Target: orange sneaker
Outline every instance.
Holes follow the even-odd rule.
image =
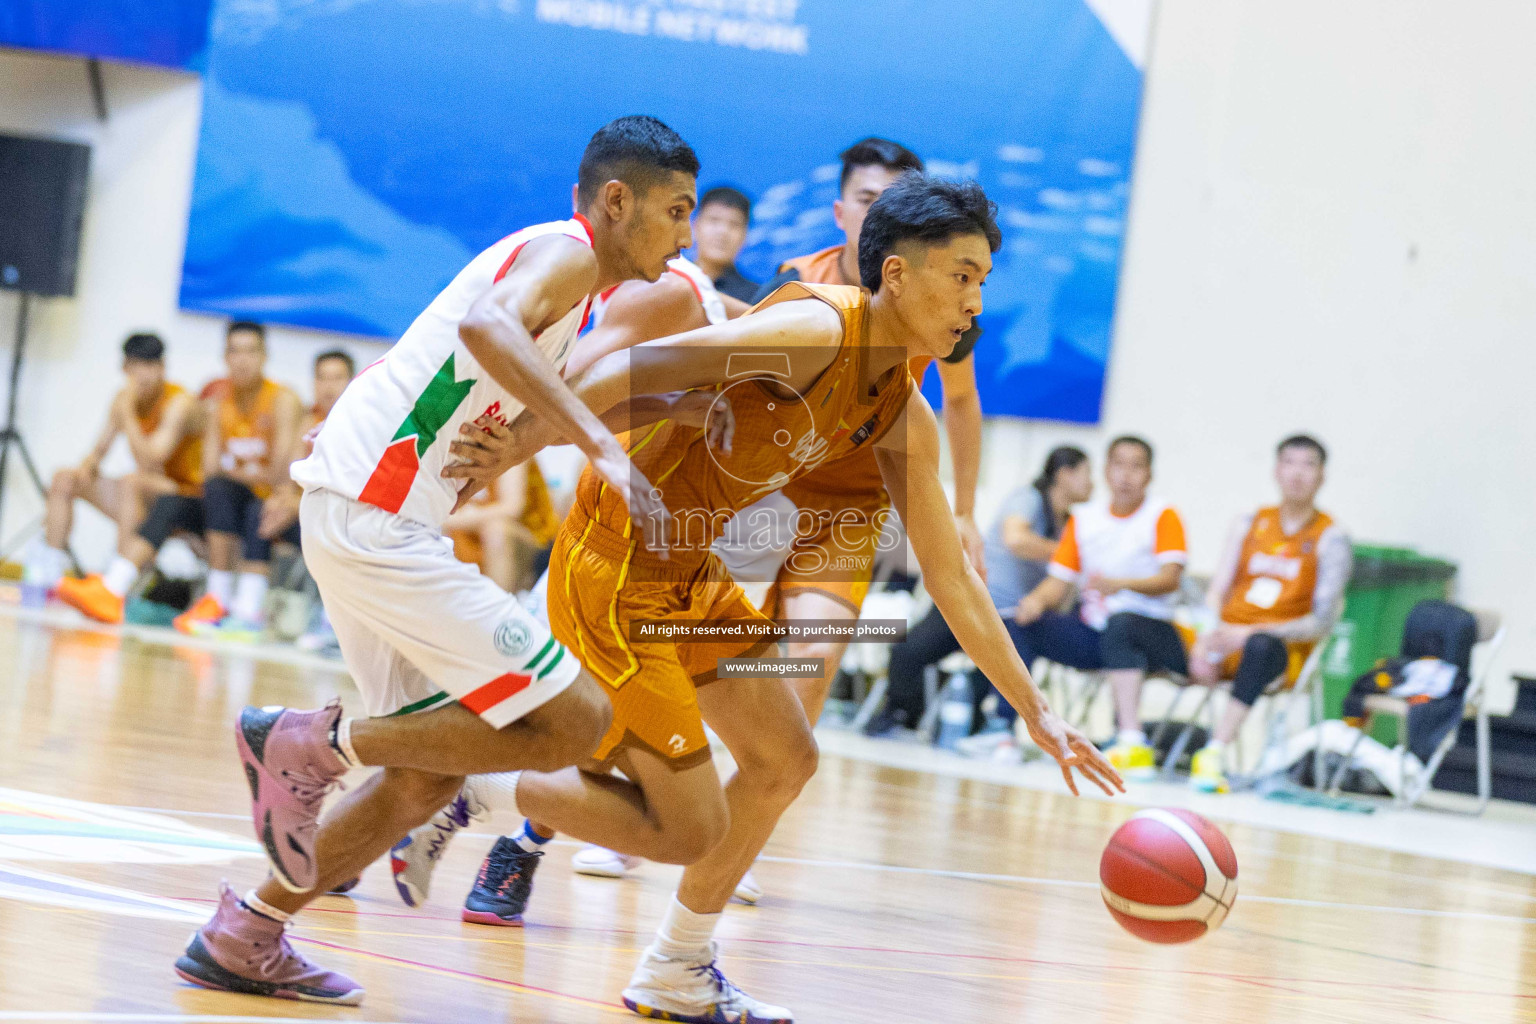
[[[199,624],[211,624],[216,623],[225,617],[227,613],[221,602],[211,594],[205,593],[185,612],[175,618],[172,623],[177,631],[187,634],[195,632]]]
[[[59,582],[56,593],[59,599],[91,618],[104,623],[119,624],[124,620],[124,599],[114,594],[105,586],[102,576],[98,574],[90,574],[83,579],[65,578]]]

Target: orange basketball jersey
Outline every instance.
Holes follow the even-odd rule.
[[[903,412],[913,384],[905,366],[899,365],[874,382],[869,366],[868,294],[856,287],[790,282],[759,304],[753,312],[784,301],[814,297],[836,309],[844,325],[838,354],[802,398],[770,388],[775,360],[771,358],[745,360],[740,378],[714,389],[729,396],[735,421],[733,450],[728,454],[706,445],[704,430],[664,421],[631,433],[627,440],[630,457],[658,489],[676,520],[677,534],[671,561],[659,563],[670,571],[702,562],[729,517],[769,493],[831,461],[871,448]],[[589,469],[583,473],[568,530],[593,520],[611,530],[621,531],[636,562],[653,558],[638,540],[629,538],[630,522],[620,500]]]
[[[1283,533],[1279,508],[1269,507],[1257,511],[1243,542],[1234,578],[1221,617],[1223,621],[1241,625],[1256,625],[1289,621],[1306,616],[1311,612],[1318,571],[1318,543],[1334,521],[1326,514],[1318,511],[1307,524],[1291,536]]]
[[[215,382],[206,393],[217,400],[217,413],[222,443],[218,464],[223,471],[232,472],[239,468],[249,471],[269,472],[277,434],[276,407],[278,396],[288,389],[274,381],[263,379],[254,399],[248,407],[242,408],[228,379]],[[262,485],[252,489],[257,496],[264,499],[270,495],[270,486]]]
[[[200,492],[202,477],[202,436],[194,431],[183,436],[166,460],[163,469],[164,474],[179,485],[177,490],[185,496],[195,496]],[[140,431],[147,436],[159,428],[166,409],[173,398],[187,393],[184,388],[174,383],[166,382],[163,386],[160,395],[147,413],[136,417]]]

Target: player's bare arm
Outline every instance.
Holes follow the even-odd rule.
[[[1119,775],[1088,739],[1053,713],[1021,661],[982,582],[966,558],[938,473],[939,439],[936,419],[921,393],[914,391],[901,417],[877,444],[876,452],[883,479],[906,528],[931,597],[968,656],[1022,716],[1034,741],[1060,764],[1064,778],[1074,795],[1078,790],[1071,770],[1075,768],[1107,794],[1125,790]]]
[[[534,336],[562,318],[597,285],[598,263],[591,249],[569,238],[549,236],[531,241],[518,255],[509,272],[470,308],[458,331],[465,346],[497,383],[587,455],[595,471],[620,493],[652,550],[665,546],[667,511],[651,493],[651,484],[632,466],[611,430],[566,387],[559,373],[534,342]]]
[[[721,384],[736,377],[761,372],[766,358],[787,369],[786,386],[798,393],[808,389],[829,363],[841,337],[842,323],[835,310],[818,299],[786,301],[751,316],[652,341],[609,354],[569,381],[571,389],[592,410],[604,413],[619,407],[635,396],[654,395]],[[521,461],[547,445],[564,442],[555,425],[526,413],[513,423],[514,457]]]
[[[1091,576],[1084,582],[1084,588],[1104,594],[1109,594],[1127,590],[1150,596],[1159,596],[1174,592],[1179,588],[1183,572],[1183,565],[1176,563],[1169,563],[1161,566],[1155,574],[1146,577],[1130,578]]]
[[[95,443],[78,468],[88,476],[93,477],[98,475],[101,461],[105,458],[121,428],[121,423],[131,418],[131,414],[124,411],[128,408],[122,396],[129,393],[125,390],[116,397],[110,407],[106,421]]]
[[[170,399],[156,429],[146,434],[138,428],[137,418],[129,416],[123,422],[123,431],[136,464],[142,472],[161,473],[165,463],[193,424],[196,400],[186,394],[178,394]]]
[[[974,518],[975,497],[979,475],[983,417],[975,375],[974,355],[968,355],[956,364],[940,360],[937,365],[943,388],[943,422],[948,441],[954,480],[954,513],[962,541],[970,562],[985,579],[984,544]]]
[[[667,273],[655,282],[631,281],[620,285],[609,298],[607,308],[600,324],[577,341],[566,363],[565,374],[567,379],[573,378],[605,356],[645,342],[707,326],[708,320],[688,280],[675,273]]]
[[[223,440],[219,419],[217,398],[204,399],[202,462],[203,479],[210,479],[221,474],[220,455]]]

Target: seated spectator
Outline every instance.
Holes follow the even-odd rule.
[[[1315,498],[1325,479],[1326,450],[1316,439],[1298,434],[1279,443],[1275,472],[1281,503],[1238,518],[1207,594],[1207,603],[1219,623],[1197,639],[1190,656],[1191,679],[1206,685],[1232,678],[1232,694],[1209,744],[1194,755],[1191,784],[1204,792],[1226,792],[1229,788],[1223,764],[1226,745],[1234,739],[1254,704],[1270,684],[1283,676],[1293,684],[1313,647],[1323,640],[1342,607],[1352,564],[1352,546],[1345,529],[1316,507]]]
[[[184,388],[165,379],[164,344],[156,334],[142,333],[131,335],[123,345],[123,370],[127,380],[110,405],[103,429],[91,450],[78,466],[56,472],[48,492],[44,541],[26,567],[26,581],[46,592],[59,586],[70,560],[65,548],[73,526],[74,500],[83,499],[117,522],[120,543],[138,529],[149,503],[163,494],[197,495],[201,484],[202,415],[197,402]],[[122,477],[102,477],[99,466],[118,436],[124,437],[135,464],[134,472]]]
[[[746,241],[751,216],[751,200],[742,192],[729,186],[720,186],[707,190],[699,200],[694,225],[696,255],[693,261],[713,282],[718,291],[745,304],[751,304],[760,285],[742,274],[735,262]]]
[[[547,566],[547,554],[559,527],[552,500],[537,463],[531,459],[507,473],[473,497],[465,506],[452,514],[444,524],[444,532],[452,541],[457,558],[478,566],[481,572],[509,592],[516,592],[531,584]]]
[[[240,321],[228,326],[225,357],[230,376],[204,388],[203,496],[163,495],[154,502],[138,532],[126,540],[105,574],[60,582],[59,597],[99,622],[122,622],[126,594],[172,532],[207,533],[210,568],[206,594],[176,621],[180,630],[190,631],[194,622],[217,623],[231,605],[243,616],[259,620],[267,586],[266,567],[271,543],[259,536],[260,504],[280,477],[286,477],[287,464],[272,457],[274,452],[291,453],[298,434],[300,405],[294,392],[264,378],[265,332],[261,325]],[[247,570],[236,593],[235,558],[244,540]]]
[[[294,391],[265,377],[265,329],[256,323],[240,322],[230,325],[225,346],[230,376],[205,388],[208,427],[204,443],[204,512],[210,569],[205,594],[174,622],[178,631],[189,633],[211,628],[245,636],[260,631],[269,579],[272,539],[261,535],[262,506],[276,487],[287,480],[289,463],[301,435],[302,406]],[[282,539],[298,544],[296,523]]]
[[[1112,763],[1127,777],[1146,779],[1155,773],[1155,758],[1142,728],[1139,711],[1140,686],[1149,670],[1187,673],[1186,649],[1172,622],[1176,595],[1187,558],[1184,528],[1178,513],[1166,503],[1148,498],[1153,456],[1151,445],[1139,437],[1123,436],[1111,442],[1106,457],[1105,479],[1110,491],[1110,502],[1078,508],[1068,522],[1048,568],[1049,575],[1019,603],[1009,628],[1026,666],[1039,656],[1081,670],[1106,670],[1115,697],[1118,737],[1108,751]],[[1076,583],[1081,603],[1072,613],[1057,612]]]
[[[1046,576],[1046,568],[1073,505],[1087,500],[1092,492],[1091,466],[1085,453],[1074,446],[1060,446],[1051,452],[1038,479],[1008,495],[984,540],[988,588],[999,614],[1010,617],[1021,600]],[[937,607],[911,628],[905,640],[891,647],[887,704],[866,726],[866,734],[880,736],[900,727],[913,728],[923,715],[925,694],[923,680],[925,670],[961,648]],[[1007,722],[1017,715],[1005,700],[997,708]]]

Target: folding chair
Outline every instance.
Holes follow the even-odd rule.
[[[1488,713],[1484,703],[1484,693],[1493,662],[1504,641],[1506,633],[1501,614],[1490,610],[1469,609],[1477,620],[1477,642],[1473,649],[1471,678],[1464,694],[1460,720],[1464,720],[1470,710],[1474,716],[1478,795],[1478,802],[1472,814],[1481,815],[1491,797],[1491,757]],[[1332,779],[1329,789],[1331,795],[1338,795],[1345,772],[1350,766],[1374,718],[1382,715],[1399,719],[1399,738],[1396,748],[1400,784],[1393,803],[1400,807],[1411,807],[1421,799],[1449,750],[1455,745],[1459,729],[1454,727],[1447,731],[1422,769],[1410,783],[1405,772],[1408,766],[1407,721],[1410,705],[1406,699],[1373,694],[1364,699],[1366,721]]]

